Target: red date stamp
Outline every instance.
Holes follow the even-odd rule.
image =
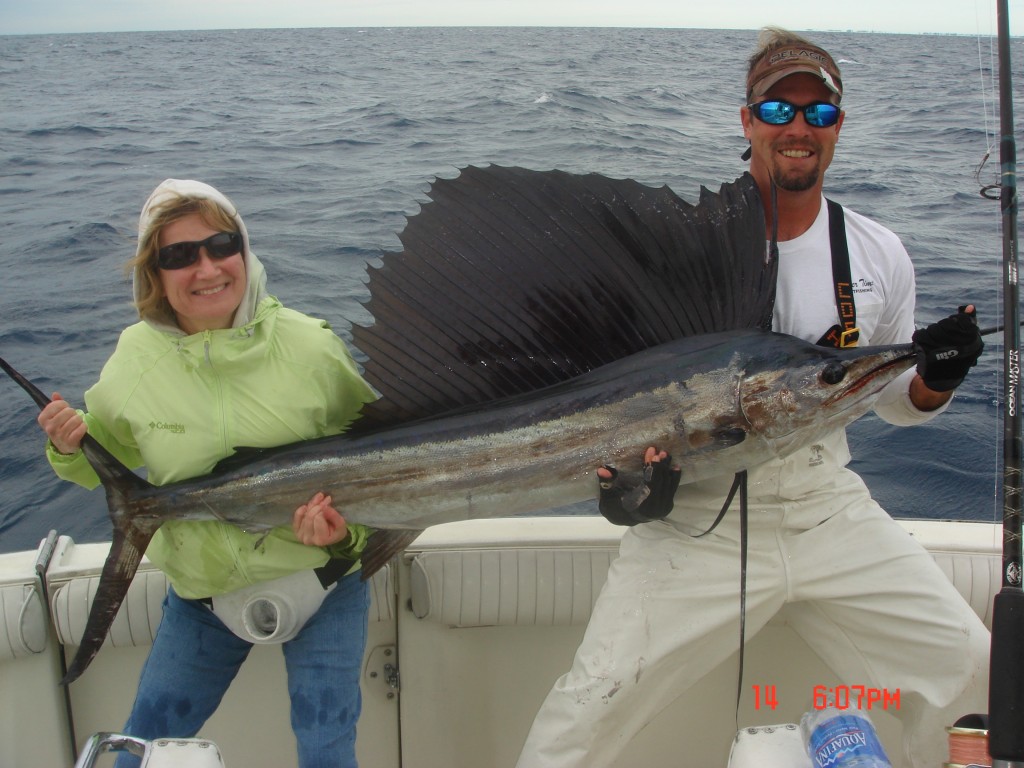
[[[864,710],[879,708],[884,710],[900,708],[900,689],[873,688],[862,685],[843,685],[829,686],[819,685],[814,687],[813,694],[813,709],[820,710],[832,705],[839,710],[852,708]]]
[[[774,711],[778,705],[776,687],[775,685],[768,685],[762,686],[756,684],[752,686],[754,694],[754,706],[755,710],[759,710],[764,706]]]
[[[818,685],[813,688],[812,706],[816,711],[832,706],[839,710],[856,709],[864,710],[879,709],[887,710],[900,708],[900,689],[891,690],[860,685],[838,685],[832,686]],[[755,711],[764,708],[775,710],[779,705],[776,685],[756,685],[752,685]]]

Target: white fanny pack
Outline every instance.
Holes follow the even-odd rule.
[[[239,638],[255,644],[276,644],[285,642],[295,637],[309,619],[315,614],[330,591],[336,586],[337,581],[325,588],[314,570],[307,569],[283,577],[245,587],[209,599],[209,605],[214,614]]]

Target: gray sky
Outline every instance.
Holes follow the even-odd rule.
[[[603,26],[755,29],[769,24],[797,30],[841,30],[920,33],[995,34],[995,0],[777,0],[773,2],[746,0],[93,0],[0,0],[0,34],[200,29],[303,27],[429,26]],[[1024,3],[1011,1],[1011,34],[1024,35]]]

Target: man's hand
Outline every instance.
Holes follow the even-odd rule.
[[[680,482],[681,470],[679,466],[673,466],[668,453],[650,446],[645,452],[643,473],[621,473],[612,466],[606,465],[597,470],[599,481],[599,510],[612,524],[630,526],[663,518],[673,510],[674,496]]]
[[[293,530],[298,540],[305,545],[322,547],[341,542],[348,534],[347,524],[344,518],[332,505],[332,498],[319,491],[308,503],[298,507],[293,516]]]
[[[984,346],[977,324],[976,311],[973,305],[960,306],[957,313],[914,332],[912,339],[917,349],[917,371],[928,388],[936,392],[949,392],[959,386],[969,371],[977,362]]]

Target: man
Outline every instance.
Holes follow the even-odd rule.
[[[845,682],[900,691],[906,765],[935,767],[946,760],[946,727],[962,714],[986,710],[989,635],[986,628],[923,549],[871,499],[867,487],[846,465],[850,458],[844,429],[820,442],[750,469],[746,612],[746,637],[756,634],[778,611]],[[971,307],[914,333],[914,276],[910,260],[896,235],[850,210],[830,212],[822,193],[823,176],[831,161],[843,122],[841,73],[829,53],[784,30],[766,29],[750,63],[742,122],[749,145],[750,170],[764,199],[769,238],[777,226],[779,272],[773,329],[820,343],[888,344],[915,340],[919,349],[919,365],[884,390],[875,411],[898,426],[923,423],[946,408],[954,390],[977,359],[982,346]],[[711,526],[730,488],[732,477],[682,486],[675,507],[663,501],[665,486],[677,481],[664,454],[649,450],[645,459],[655,467],[651,496],[639,509],[622,511],[623,495],[603,468],[602,512],[614,522],[629,525],[570,671],[556,682],[536,718],[519,761],[520,768],[595,768],[610,765],[644,724],[739,647],[737,573],[739,566],[740,515],[729,513],[710,534],[695,538]],[[842,215],[841,235],[830,237],[829,220]],[[848,284],[862,286],[850,302]]]

